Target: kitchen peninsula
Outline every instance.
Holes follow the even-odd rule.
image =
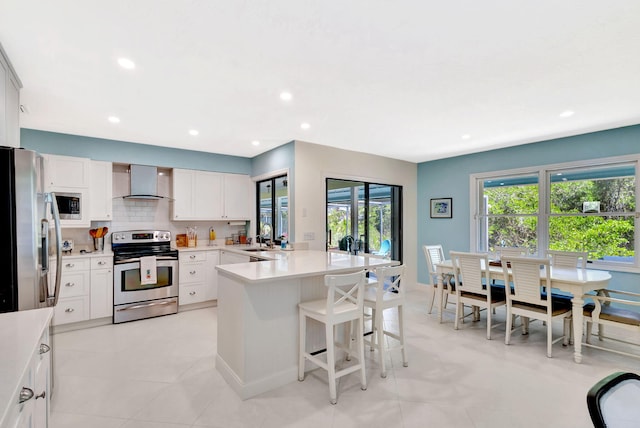
[[[298,302],[326,297],[324,278],[325,274],[342,274],[396,264],[397,262],[367,255],[360,256],[320,251],[260,252],[271,259],[258,262],[218,265],[218,319],[216,368],[243,400],[297,380],[298,344]],[[318,349],[324,347],[324,334],[322,328],[312,329],[307,335],[308,346]]]

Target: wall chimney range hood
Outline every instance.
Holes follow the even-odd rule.
[[[157,188],[157,167],[144,165],[136,165],[132,164],[129,168],[130,178],[130,194],[122,197],[125,199],[144,199],[149,200],[170,199],[163,196],[158,195]]]

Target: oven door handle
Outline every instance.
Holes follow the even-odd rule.
[[[128,306],[123,308],[118,308],[117,311],[124,311],[140,309],[155,306],[161,306],[173,304],[177,303],[176,299],[171,301],[158,302],[154,302],[145,304],[141,304],[132,306]]]
[[[117,261],[116,264],[137,263],[141,262],[139,257],[133,257],[135,258],[131,258]],[[169,260],[170,261],[177,261],[178,259],[172,256],[157,256],[156,259],[158,261],[165,261]]]

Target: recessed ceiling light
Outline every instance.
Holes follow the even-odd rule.
[[[571,110],[565,110],[567,111],[564,111],[558,116],[562,118],[567,118],[573,116],[575,112]]]
[[[261,143],[257,140],[255,140],[250,143],[254,146],[259,146],[260,144]]]
[[[135,68],[135,64],[132,60],[125,58],[119,58],[117,61],[120,66],[126,69],[133,69]]]
[[[468,134],[465,134],[461,136],[461,138],[467,140],[465,139],[469,139],[472,137]]]
[[[305,130],[310,128],[310,124],[305,122],[303,123],[301,123],[300,127]]]
[[[292,94],[289,92],[284,92],[280,93],[280,98],[285,101],[290,101],[292,98]]]
[[[117,117],[113,116],[109,116],[108,119],[109,122],[114,123],[119,123],[120,121],[121,120]]]
[[[189,134],[193,136],[197,136],[199,133],[200,132],[194,129],[190,129],[192,130],[189,130]]]

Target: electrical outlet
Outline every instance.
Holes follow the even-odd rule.
[[[305,232],[304,235],[304,240],[306,241],[310,241],[315,240],[315,236],[314,232]]]

